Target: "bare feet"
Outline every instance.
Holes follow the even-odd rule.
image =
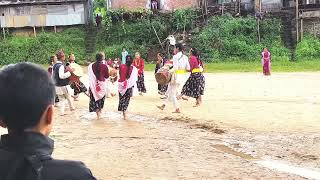
[[[182,99],[186,101],[190,100],[186,97],[182,96]]]
[[[123,120],[127,120],[127,116],[126,112],[123,112]]]
[[[178,109],[180,108],[176,109],[173,113],[181,113],[180,109]]]
[[[166,105],[161,105],[163,106],[157,106],[158,109],[163,110],[164,110],[165,106]]]

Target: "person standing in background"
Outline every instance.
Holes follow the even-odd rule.
[[[146,89],[144,81],[144,61],[141,57],[141,54],[138,52],[136,52],[135,55],[135,59],[133,63],[133,64],[138,70],[138,75],[137,86],[139,93],[140,96],[144,95],[141,93],[146,93]]]
[[[267,50],[269,49],[265,48],[264,49],[262,53],[262,58],[263,74],[266,76],[270,76],[271,74],[271,53]]]
[[[56,63],[57,61],[57,57],[58,56],[54,55],[52,57],[51,55],[49,62],[48,72],[50,76],[51,77],[52,77],[53,71],[53,67]],[[55,106],[59,101],[59,99],[57,95],[55,97]]]
[[[121,64],[126,64],[126,58],[128,54],[128,53],[125,47],[123,47],[122,50],[122,55]]]

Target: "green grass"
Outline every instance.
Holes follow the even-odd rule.
[[[210,73],[229,72],[261,72],[262,68],[261,63],[257,62],[226,62],[220,63],[209,63],[205,64],[205,68],[206,72]],[[320,60],[314,60],[312,61],[302,61],[294,62],[284,61],[272,62],[272,69],[271,67],[272,72],[309,72],[320,71]],[[155,65],[156,64],[146,64],[145,68],[147,72],[148,71],[154,71]]]
[[[261,64],[258,62],[222,62],[220,63],[209,63],[205,64],[205,69],[207,73],[213,73],[234,72],[261,72],[262,70]],[[271,67],[272,72],[311,72],[320,71],[320,60],[313,60],[311,61],[302,61],[294,62],[284,61],[272,62],[272,69]],[[145,69],[146,71],[150,71],[154,72],[155,64],[146,64]],[[44,68],[47,69],[48,65],[43,65]]]

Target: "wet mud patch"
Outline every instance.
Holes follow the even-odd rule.
[[[222,129],[223,128],[217,127],[219,126],[213,123],[203,122],[199,121],[201,120],[193,119],[189,117],[179,116],[181,117],[164,117],[159,120],[162,121],[169,121],[185,123],[189,128],[194,129],[201,129],[217,134],[222,134],[226,133],[226,130]]]

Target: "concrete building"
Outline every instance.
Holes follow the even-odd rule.
[[[167,11],[171,11],[176,9],[187,8],[193,8],[198,7],[198,0],[109,0],[110,7],[113,9],[121,9],[119,8],[128,9],[151,9],[151,7],[152,1],[156,1],[158,6],[158,9]]]
[[[40,27],[61,26],[76,25],[83,24],[87,24],[92,17],[91,8],[92,0],[19,0],[10,0],[12,1],[7,0],[3,1],[0,1],[0,28],[10,28],[33,27]]]

